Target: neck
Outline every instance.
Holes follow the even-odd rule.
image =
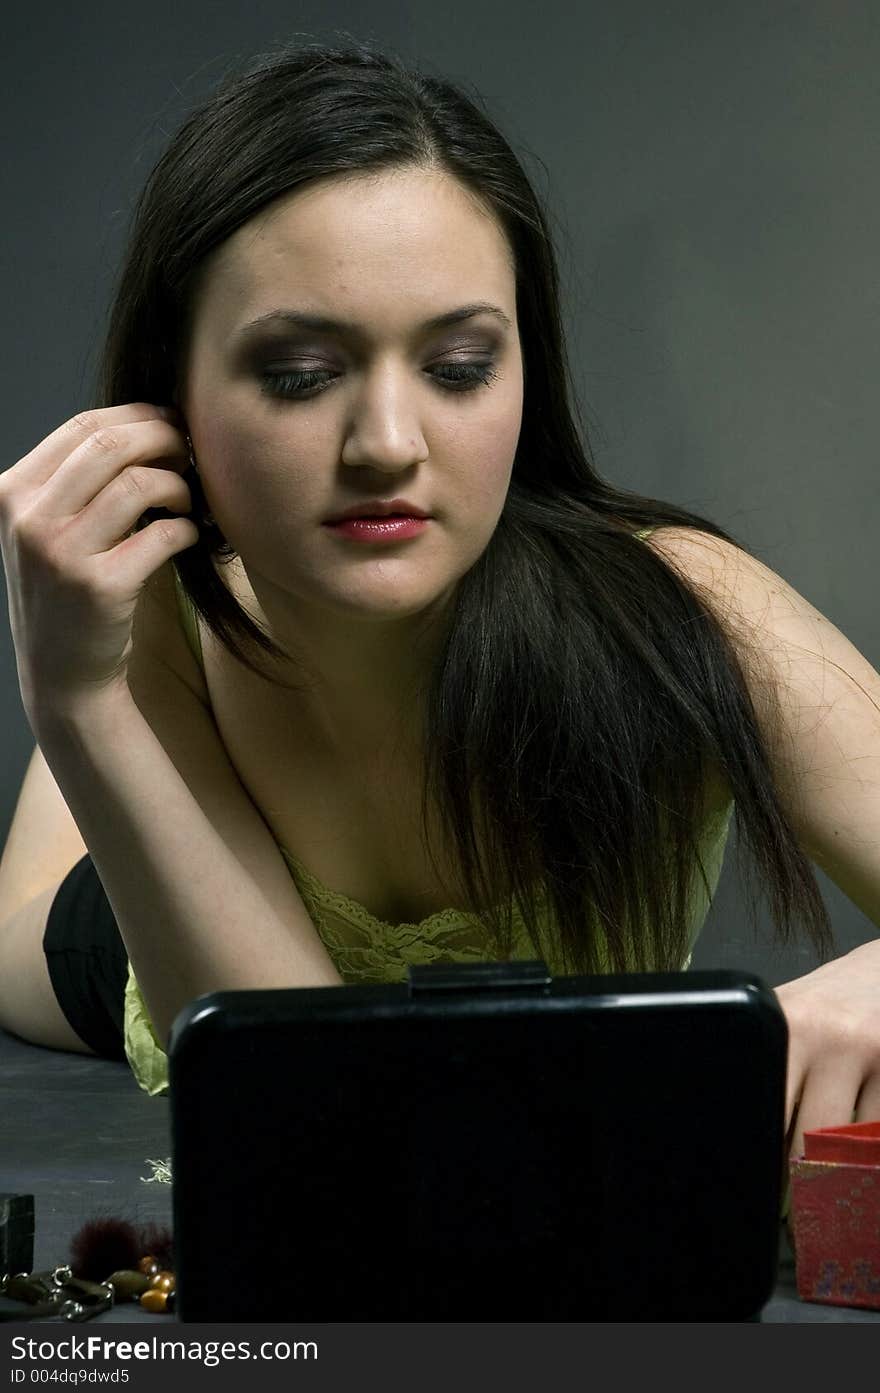
[[[331,607],[296,601],[260,576],[246,572],[238,562],[233,593],[252,618],[291,655],[291,660],[272,665],[276,676],[303,689],[294,693],[300,718],[304,716],[321,748],[336,761],[350,765],[367,764],[379,756],[413,758],[421,749],[428,678],[432,664],[446,636],[452,596],[447,592],[425,611],[391,618],[347,613]]]

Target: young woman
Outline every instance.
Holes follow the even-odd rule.
[[[554,254],[545,216],[512,149],[473,99],[367,46],[274,51],[228,79],[171,141],[141,196],[113,309],[97,398],[0,476],[0,530],[22,699],[37,742],[0,868],[0,1026],[44,1045],[127,1057],[145,1090],[165,1089],[168,1030],[183,1004],[211,990],[402,980],[411,962],[542,956],[554,972],[685,968],[717,881],[733,808],[784,943],[797,923],[827,962],[777,991],[791,1031],[787,1116],[793,1153],[806,1128],[880,1117],[880,943],[836,957],[812,859],[880,926],[880,678],[839,631],[720,527],[672,504],[623,492],[601,479],[572,420]]]

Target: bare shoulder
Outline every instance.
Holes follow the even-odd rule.
[[[681,526],[662,526],[654,529],[643,541],[700,589],[716,595],[736,590],[740,584],[748,582],[750,572],[756,577],[761,570],[767,580],[773,573],[749,553],[724,539],[702,530]]]
[[[132,623],[132,648],[128,668],[128,682],[134,694],[147,687],[158,671],[172,671],[206,706],[210,706],[210,698],[203,671],[189,645],[181,616],[172,561],[168,560],[150,577],[138,598]]]
[[[759,656],[773,650],[778,656],[787,648],[789,658],[808,630],[811,641],[823,626],[832,627],[827,619],[817,610],[780,575],[751,553],[725,539],[697,529],[677,526],[656,528],[645,541],[697,591],[736,645],[741,657]]]

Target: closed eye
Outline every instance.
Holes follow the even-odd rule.
[[[329,369],[280,372],[265,371],[261,375],[262,391],[270,395],[312,397],[323,392],[338,375]],[[498,377],[498,373],[491,361],[479,363],[454,363],[440,364],[429,371],[441,389],[457,392],[472,390],[481,386],[487,386]]]

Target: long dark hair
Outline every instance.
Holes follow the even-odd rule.
[[[493,212],[513,249],[525,385],[521,430],[504,511],[485,551],[458,584],[448,637],[429,678],[424,738],[423,835],[432,801],[475,912],[485,921],[502,958],[509,954],[516,902],[537,955],[575,972],[679,970],[687,954],[691,887],[712,787],[734,798],[740,862],[744,846],[770,899],[779,942],[788,943],[796,922],[826,958],[834,941],[816,877],[784,813],[744,672],[754,654],[721,625],[696,587],[632,533],[644,527],[685,526],[743,545],[710,520],[667,502],[615,488],[599,476],[573,418],[573,393],[560,313],[558,271],[546,214],[510,145],[481,108],[480,98],[337,31],[338,45],[285,43],[228,74],[172,138],[140,195],[112,309],[99,376],[97,405],[175,401],[184,372],[199,277],[207,255],[268,203],[318,177],[409,166],[438,168],[453,176]],[[257,652],[288,658],[237,604],[217,570],[235,554],[208,519],[197,543],[172,558],[178,577],[206,625],[239,661],[265,676]],[[197,521],[206,512],[197,474],[190,472]]]

